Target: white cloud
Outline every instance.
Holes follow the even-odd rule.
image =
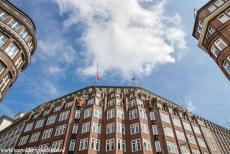
[[[67,29],[71,25],[75,25],[77,28],[77,24],[84,23],[86,27],[82,37],[80,40],[83,42],[85,49],[82,53],[84,58],[83,60],[85,65],[77,70],[80,73],[87,76],[90,75],[94,75],[97,67],[100,69],[101,75],[113,71],[117,71],[126,79],[130,77],[130,73],[133,72],[138,75],[147,75],[152,72],[155,67],[159,64],[170,63],[175,63],[175,58],[171,56],[176,50],[180,51],[186,47],[185,34],[182,29],[180,16],[177,14],[171,17],[166,16],[165,12],[166,8],[166,1],[162,0],[157,3],[153,2],[149,4],[147,9],[137,0],[59,0],[55,0],[59,5],[60,13],[68,13],[68,18],[64,23]],[[141,2],[152,2],[149,0],[145,0]]]
[[[59,74],[64,72],[64,69],[61,68],[57,66],[49,66],[48,68],[48,72],[52,75]]]
[[[186,107],[189,112],[193,112],[195,109],[193,102],[189,101],[187,105],[186,106],[188,107]]]

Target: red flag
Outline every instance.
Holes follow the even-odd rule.
[[[99,74],[99,72],[97,68],[96,76],[96,80],[99,80],[100,79]]]

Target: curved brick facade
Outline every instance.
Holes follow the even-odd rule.
[[[35,34],[35,27],[31,19],[25,14],[21,11],[15,6],[7,0],[0,0],[0,100],[2,100],[11,86],[16,81],[17,77],[27,66],[30,63],[31,57],[34,53],[36,49],[37,45]]]

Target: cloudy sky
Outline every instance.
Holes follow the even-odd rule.
[[[230,96],[230,85],[228,81],[218,68],[214,61],[197,47],[197,41],[191,36],[194,23],[193,8],[199,8],[205,4],[208,0],[119,0],[37,0],[30,1],[17,0],[11,1],[20,8],[32,18],[36,26],[37,30],[38,47],[30,65],[19,77],[0,106],[0,115],[4,114],[12,117],[17,113],[21,111],[28,112],[40,104],[87,86],[93,85],[97,67],[101,75],[100,85],[131,85],[130,78],[133,73],[137,76],[137,85],[153,92],[176,103],[182,105],[184,101],[191,111],[208,119],[216,122],[227,127],[226,123],[230,120],[229,104]]]

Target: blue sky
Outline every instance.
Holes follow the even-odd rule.
[[[209,1],[205,0],[164,0],[160,1],[152,0],[143,0],[132,2],[130,0],[124,1],[119,0],[108,3],[103,3],[103,0],[88,1],[78,0],[35,0],[31,1],[13,0],[12,2],[20,8],[32,18],[35,23],[37,30],[38,48],[33,58],[31,63],[24,72],[22,72],[16,82],[12,87],[0,105],[0,115],[4,114],[12,117],[17,113],[21,111],[26,112],[30,111],[40,104],[64,95],[68,93],[93,84],[95,77],[94,76],[97,66],[102,74],[99,85],[131,85],[129,79],[133,71],[137,75],[138,85],[174,102],[178,104],[183,104],[182,97],[193,112],[204,117],[227,127],[226,122],[230,120],[230,113],[228,109],[230,97],[230,87],[229,82],[222,73],[212,59],[197,47],[197,41],[191,36],[194,23],[193,8],[199,8]]]

